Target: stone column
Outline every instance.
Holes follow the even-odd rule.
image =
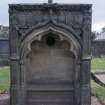
[[[18,104],[19,94],[19,63],[18,48],[18,34],[15,28],[16,27],[12,27],[14,26],[10,23],[11,25],[10,26],[10,30],[8,31],[10,31],[9,35],[11,36],[9,37],[10,43],[10,71],[11,69],[10,74],[11,81],[10,88],[10,94],[11,92],[10,97],[10,105],[20,105]]]
[[[82,27],[83,33],[83,37],[82,35],[83,39],[83,45],[81,51],[82,51],[81,64],[81,74],[80,78],[81,76],[81,82],[80,80],[81,84],[81,104],[79,105],[91,105],[91,95],[90,82],[91,78],[90,77],[90,69],[91,71],[90,65],[91,61],[90,63],[91,55],[91,38],[90,40],[91,36],[91,9],[87,11],[84,11],[83,24],[83,29]]]

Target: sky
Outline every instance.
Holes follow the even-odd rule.
[[[100,32],[103,26],[104,28],[105,24],[105,0],[53,0],[54,3],[58,3],[73,4],[79,4],[77,3],[82,4],[93,4],[92,11],[92,31],[95,31]],[[0,24],[5,26],[9,25],[9,19],[8,8],[8,4],[10,4],[15,3],[13,4],[22,3],[47,3],[48,0],[1,0],[0,3]]]

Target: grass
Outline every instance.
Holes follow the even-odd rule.
[[[100,86],[101,85],[96,84],[95,82],[91,81],[91,90],[92,94],[93,94],[99,98],[104,102],[105,102],[105,88]]]
[[[0,70],[0,91],[9,91],[10,83],[10,74],[9,67],[1,67]]]
[[[91,62],[91,66],[92,72],[103,71],[105,71],[105,57],[103,58],[93,58]]]
[[[105,57],[103,58],[93,58],[91,62],[91,66],[92,72],[102,72],[100,71],[105,72]],[[101,85],[99,85],[92,81],[91,84],[91,92],[96,96],[99,98],[104,102],[105,102],[105,88],[100,86]]]

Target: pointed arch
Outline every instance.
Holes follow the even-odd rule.
[[[75,32],[73,29],[63,24],[59,24],[55,22],[51,21],[49,21],[47,22],[38,24],[37,26],[30,28],[32,29],[27,30],[26,34],[25,32],[24,35],[21,37],[20,42],[20,54],[22,58],[24,55],[25,53],[25,55],[29,53],[28,52],[32,49],[30,49],[30,45],[32,42],[33,41],[37,39],[38,40],[40,40],[42,36],[46,34],[51,33],[61,36],[63,37],[61,38],[66,37],[68,41],[72,43],[74,47],[71,48],[73,49],[70,49],[74,54],[78,56],[77,53],[79,53],[79,51],[81,47],[81,42],[80,38]]]

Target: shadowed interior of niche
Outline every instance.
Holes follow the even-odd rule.
[[[46,44],[51,47],[52,46],[56,45],[55,44],[55,38],[54,37],[49,35],[49,36],[46,37]]]

